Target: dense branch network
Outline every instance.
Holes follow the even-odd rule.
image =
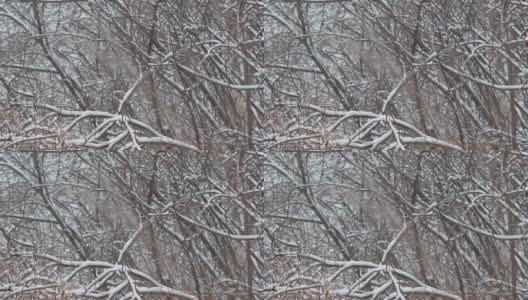
[[[528,91],[527,4],[522,1],[496,0],[345,0],[270,0],[260,1],[230,0],[0,1],[0,277],[0,298],[123,299],[273,299],[330,298],[410,299],[414,297],[456,299],[514,299],[528,296],[528,214],[527,191]]]

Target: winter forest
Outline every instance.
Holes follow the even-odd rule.
[[[0,0],[0,299],[132,299],[254,300],[261,299],[437,299],[475,300],[528,299],[528,1],[515,0]]]

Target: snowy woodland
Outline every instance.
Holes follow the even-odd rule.
[[[528,299],[528,1],[519,0],[0,0],[0,299],[191,299],[195,300],[278,299]]]

